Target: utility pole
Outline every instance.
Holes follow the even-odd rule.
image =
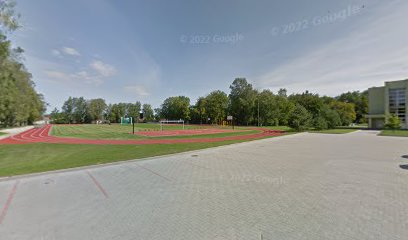
[[[259,92],[258,94],[258,128],[260,125],[260,114],[259,101]]]
[[[134,119],[132,119],[133,131],[133,136],[135,133],[135,123]]]

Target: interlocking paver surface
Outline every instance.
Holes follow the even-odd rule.
[[[376,137],[375,132],[365,131],[342,135],[302,134],[262,140],[141,161],[136,161],[64,172],[44,174],[0,181],[0,211],[6,203],[12,189],[18,180],[17,189],[0,226],[0,239],[46,240],[51,239],[207,239],[243,239],[247,240],[272,239],[408,239],[408,171],[399,166],[408,164],[408,159],[400,157],[408,153],[408,138]]]

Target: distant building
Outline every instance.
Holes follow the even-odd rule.
[[[49,124],[50,122],[50,115],[43,115],[42,120],[35,121],[34,124],[39,125]]]
[[[384,127],[386,120],[387,116],[391,114],[396,114],[400,118],[401,122],[401,127],[408,130],[407,119],[407,100],[406,96],[408,95],[408,79],[399,81],[385,82],[385,86],[381,87],[373,87],[368,90],[369,96],[369,107],[367,116],[369,124],[369,128],[380,129]]]

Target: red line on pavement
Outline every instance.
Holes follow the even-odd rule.
[[[96,186],[102,193],[106,198],[110,198],[109,197],[106,191],[105,190],[95,177],[88,171],[87,172],[87,173],[92,180],[95,184]]]
[[[170,181],[172,180],[168,178],[150,169],[138,164],[135,164],[138,166],[158,176],[165,179],[165,180]]]
[[[8,198],[0,214],[0,225],[2,224],[4,220],[8,210],[12,202],[14,196],[17,190],[17,186],[19,182],[20,181],[16,181],[16,182],[13,187],[9,194]]]

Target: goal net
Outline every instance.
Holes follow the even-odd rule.
[[[160,130],[163,131],[165,126],[178,126],[182,126],[183,131],[185,129],[185,125],[184,120],[180,120],[182,119],[178,120],[161,120],[160,123]],[[170,127],[168,128],[171,129]]]
[[[133,124],[133,118],[131,117],[121,117],[121,123],[120,121],[121,125],[132,124]]]

